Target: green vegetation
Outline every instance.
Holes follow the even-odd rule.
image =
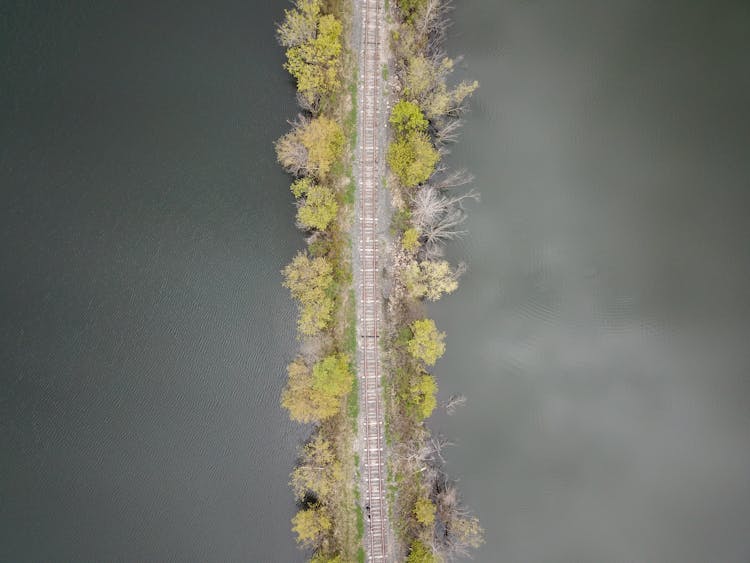
[[[432,551],[420,541],[418,539],[412,543],[410,551],[406,561],[408,563],[439,563],[439,561]]]
[[[434,525],[436,508],[433,502],[432,502],[427,498],[419,498],[415,504],[414,510],[414,514],[417,521],[425,526],[430,526]]]
[[[425,298],[431,301],[436,301],[444,294],[453,293],[458,287],[457,273],[451,269],[450,263],[443,260],[429,260],[420,262],[412,261],[403,271],[403,282],[411,297],[418,299]],[[409,250],[406,246],[406,232],[403,245],[405,250]]]
[[[290,477],[290,485],[300,509],[291,522],[299,544],[312,550],[313,563],[348,563],[359,558],[362,531],[356,509],[356,466],[352,447],[359,402],[351,359],[356,350],[354,297],[351,287],[350,242],[348,232],[352,222],[353,200],[350,151],[356,141],[356,68],[347,42],[351,5],[337,0],[295,0],[277,29],[279,42],[287,49],[285,67],[296,81],[300,111],[289,132],[277,141],[275,147],[279,163],[295,178],[290,188],[297,201],[297,225],[307,233],[308,251],[298,253],[283,270],[284,284],[299,304],[298,330],[301,342],[300,353],[287,367],[288,378],[280,400],[293,420],[314,425],[310,438],[301,450],[298,463]],[[341,95],[348,90],[352,96]]]
[[[391,223],[391,234],[399,239],[390,275],[394,289],[389,297],[388,340],[385,344],[389,374],[385,382],[387,439],[390,446],[388,496],[394,529],[403,547],[403,558],[410,563],[441,563],[467,553],[482,542],[482,527],[462,504],[455,483],[443,471],[440,450],[448,444],[442,438],[432,436],[423,422],[436,410],[438,385],[434,376],[427,371],[445,352],[444,335],[424,313],[422,301],[435,301],[456,290],[463,267],[454,268],[443,258],[443,244],[462,235],[460,225],[466,216],[461,202],[477,198],[473,192],[458,194],[452,190],[470,183],[472,177],[463,171],[449,172],[439,158],[448,151],[446,145],[456,141],[466,101],[478,86],[477,82],[461,82],[450,88],[448,78],[455,68],[455,61],[443,55],[442,43],[448,23],[448,2],[444,0],[397,0],[398,19],[391,36],[398,97],[389,119],[392,137],[387,153],[387,161],[392,174],[388,181],[395,207]],[[444,404],[448,413],[463,401],[457,396]]]
[[[423,362],[429,366],[434,365],[437,360],[442,356],[445,350],[444,339],[446,334],[438,331],[433,320],[429,319],[421,319],[413,322],[410,326],[413,334],[411,339],[407,342],[407,349],[414,358]]]
[[[420,244],[419,239],[420,235],[418,230],[414,228],[409,228],[404,231],[402,238],[402,246],[403,250],[410,254],[414,253],[419,248]],[[457,281],[456,284],[457,287]]]
[[[354,187],[351,152],[356,147],[357,69],[348,39],[351,26],[351,4],[342,0],[295,0],[278,28],[278,39],[286,51],[286,67],[296,84],[301,112],[275,146],[279,162],[294,178],[290,189],[297,201],[297,225],[306,232],[308,249],[297,254],[283,271],[284,284],[299,304],[298,328],[301,344],[299,355],[287,366],[287,381],[280,400],[294,421],[313,424],[313,430],[289,479],[299,510],[291,522],[299,543],[312,551],[312,563],[346,563],[365,560],[361,542],[365,525],[356,484],[359,466],[353,448],[359,405],[352,360],[356,351],[355,300],[351,285],[350,242],[348,233],[353,221]],[[402,560],[425,563],[442,562],[481,543],[482,528],[460,503],[455,484],[444,475],[438,461],[444,441],[431,437],[423,422],[437,407],[437,381],[427,370],[445,352],[444,336],[424,314],[421,303],[457,290],[459,272],[442,259],[439,245],[459,235],[456,227],[464,216],[459,202],[467,196],[446,196],[446,190],[466,183],[461,174],[447,175],[439,161],[447,143],[454,141],[465,102],[478,84],[464,81],[451,88],[446,84],[455,62],[440,55],[447,13],[445,0],[400,0],[392,13],[400,16],[393,31],[394,65],[382,65],[382,80],[388,80],[389,67],[396,72],[389,83],[399,86],[400,97],[390,115],[393,137],[386,156],[393,176],[386,183],[397,203],[390,228],[396,243],[388,334],[383,342],[390,374],[384,382],[387,406],[386,435],[391,451],[388,485],[389,512],[402,545]]]
[[[412,102],[402,100],[395,104],[389,119],[390,124],[393,125],[398,135],[406,135],[415,132],[426,132],[429,123],[418,105]]]
[[[288,266],[283,271],[284,279],[283,285],[289,289],[293,297],[300,302],[300,315],[298,321],[298,327],[301,334],[308,336],[314,335],[327,327],[331,322],[334,303],[330,293],[333,282],[333,266],[327,258],[319,257],[311,259],[306,253],[299,252]]]
[[[332,165],[341,155],[343,148],[344,140],[342,128],[337,122],[322,115],[305,126],[300,133],[300,139],[308,154],[307,169],[314,175],[320,178],[325,177],[331,169]]]
[[[300,201],[297,214],[298,223],[304,228],[309,229],[326,230],[338,213],[338,205],[335,194],[330,188],[314,183],[308,176],[294,182],[291,187],[292,192]]]
[[[341,86],[340,73],[342,61],[342,22],[331,14],[322,15],[322,2],[318,0],[298,0],[296,10],[285,10],[285,21],[279,26],[278,35],[280,43],[286,47],[287,62],[283,65],[297,81],[297,90],[310,107],[314,106],[322,96],[332,96]]]

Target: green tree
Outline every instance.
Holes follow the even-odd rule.
[[[391,113],[389,120],[390,124],[396,129],[397,134],[402,135],[408,134],[414,132],[425,132],[428,126],[428,122],[418,105],[410,101],[402,100],[395,104]]]
[[[388,165],[405,187],[413,187],[426,181],[432,174],[439,159],[439,153],[433,146],[427,134],[419,131],[413,131],[402,136],[398,136],[389,146],[387,156]]]
[[[309,493],[313,493],[320,504],[327,504],[336,490],[340,487],[344,477],[342,464],[336,457],[331,443],[318,433],[303,449],[300,463],[291,474],[291,484],[297,500],[303,500]]]
[[[442,356],[445,350],[444,339],[446,334],[438,331],[433,320],[429,319],[415,320],[410,326],[413,335],[407,344],[407,349],[412,356],[417,359],[422,361],[427,365],[434,365],[437,360]]]
[[[423,109],[426,117],[433,120],[444,115],[452,115],[460,112],[464,102],[479,86],[478,82],[462,82],[452,89],[448,89],[446,79],[453,70],[455,61],[446,57],[435,63],[423,55],[416,55],[408,58],[407,69],[405,75],[405,83],[404,94],[406,98],[415,102]]]
[[[309,122],[300,133],[301,142],[307,151],[308,156],[307,169],[320,178],[325,177],[333,164],[341,155],[344,145],[344,136],[340,125],[331,119],[321,116]]]
[[[415,540],[411,545],[409,554],[406,560],[406,563],[438,563],[438,559],[427,546],[419,540]]]
[[[277,32],[277,36],[281,45],[285,47],[294,47],[313,40],[315,38],[319,16],[320,16],[321,4],[321,0],[297,0],[295,3],[295,9],[285,11],[284,21],[278,27]]]
[[[309,563],[343,563],[340,555],[336,555],[332,557],[326,555],[320,554],[315,554]]]
[[[294,181],[290,187],[290,189],[295,197],[296,198],[300,198],[305,196],[313,185],[315,185],[313,179],[309,177],[304,177]]]
[[[303,204],[298,209],[297,218],[299,223],[305,228],[323,230],[327,229],[338,213],[338,204],[334,194],[330,188],[321,185],[311,184],[306,191],[306,197]]]
[[[420,244],[419,238],[420,234],[418,230],[414,228],[409,228],[403,233],[402,240],[402,246],[405,251],[409,253],[413,253],[419,248]]]
[[[329,356],[320,361],[313,366],[312,370],[299,358],[290,364],[287,369],[289,376],[286,387],[282,393],[281,405],[288,409],[292,419],[304,423],[320,421],[332,417],[340,411],[342,404],[342,399],[352,390],[354,377],[349,368],[349,357],[343,354]]]
[[[450,264],[443,260],[427,260],[421,262],[413,261],[404,269],[403,280],[407,290],[411,296],[418,299],[425,298],[435,302],[444,294],[452,293],[458,288],[457,272],[451,269]]]
[[[437,406],[437,401],[436,396],[438,388],[434,377],[426,373],[420,373],[414,380],[409,390],[410,394],[408,402],[410,406],[421,421],[429,417]]]
[[[323,511],[320,507],[313,507],[313,508],[301,510],[292,518],[292,529],[297,535],[297,541],[307,547],[311,547],[318,543],[320,539],[323,535],[331,530],[332,526],[331,520]]]
[[[398,6],[401,12],[402,17],[408,22],[412,21],[414,14],[423,8],[426,4],[428,0],[398,0]]]
[[[421,497],[416,502],[413,512],[416,519],[419,523],[427,527],[434,525],[436,509],[435,504],[427,498]]]
[[[341,399],[351,391],[354,377],[349,368],[349,357],[345,354],[337,354],[328,356],[316,364],[313,368],[313,390],[317,391],[331,398],[331,408],[335,404],[337,410],[340,405]]]
[[[310,258],[306,253],[300,252],[283,271],[284,279],[283,285],[289,289],[293,297],[300,302],[300,315],[298,321],[298,327],[301,334],[311,336],[327,327],[331,320],[334,303],[330,293],[333,283],[333,268],[330,262],[324,257]]]
[[[291,418],[297,422],[306,423],[320,420],[317,403],[311,399],[310,394],[312,387],[312,372],[302,359],[298,358],[287,366],[288,377],[286,386],[282,392],[281,401],[282,406],[288,410]]]
[[[342,45],[341,41],[342,25],[333,15],[325,15],[318,18],[316,24],[315,36],[288,48],[286,52],[287,60],[284,66],[297,80],[297,89],[310,103],[319,96],[329,95],[340,88],[341,82],[339,77],[340,72]],[[308,27],[300,25],[302,31],[297,35],[301,37],[305,35]]]

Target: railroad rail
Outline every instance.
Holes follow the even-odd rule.
[[[364,413],[360,420],[359,434],[366,519],[365,550],[368,562],[384,562],[388,557],[389,523],[387,514],[384,421],[380,378],[379,329],[382,305],[379,283],[378,193],[381,183],[380,179],[379,142],[380,137],[379,98],[380,35],[382,14],[381,0],[359,0],[361,22],[360,71],[358,86],[359,113],[358,138],[358,226],[356,250],[358,254],[359,276],[357,287],[358,306],[358,373],[361,405]]]

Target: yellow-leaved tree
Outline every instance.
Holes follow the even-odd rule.
[[[429,319],[421,319],[413,322],[410,326],[413,336],[407,343],[407,349],[412,356],[428,365],[434,365],[437,360],[442,356],[445,350],[444,338],[446,333],[439,332],[433,320]]]
[[[322,536],[331,530],[332,526],[332,522],[326,513],[319,507],[314,507],[301,510],[292,518],[292,529],[297,535],[297,541],[307,547],[311,547],[317,544]]]
[[[292,261],[283,271],[284,279],[283,285],[289,289],[291,294],[300,303],[300,313],[298,321],[298,327],[301,334],[311,336],[326,328],[330,324],[334,302],[329,293],[333,283],[333,268],[330,262],[324,257],[317,257],[312,259],[305,253],[299,252]]]

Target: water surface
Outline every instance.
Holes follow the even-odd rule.
[[[487,541],[476,560],[510,563],[750,562],[750,351],[749,247],[750,129],[750,8],[746,2],[476,1],[457,4],[448,52],[464,54],[468,74],[483,83],[452,161],[475,172],[483,200],[471,210],[468,239],[452,249],[451,256],[468,260],[469,270],[458,292],[431,308],[439,326],[448,333],[446,357],[437,365],[442,394],[465,392],[469,405],[452,418],[438,417],[433,426],[458,442],[447,462],[487,529]]]
[[[295,229],[287,179],[275,163],[271,142],[286,129],[285,119],[294,114],[293,89],[281,67],[283,54],[272,35],[284,3],[240,2],[108,2],[80,0],[69,2],[0,2],[0,66],[2,70],[0,148],[0,180],[3,202],[0,214],[0,362],[3,378],[0,408],[0,561],[301,561],[288,525],[294,509],[287,483],[300,433],[277,405],[285,365],[296,346],[293,305],[280,284],[280,269],[302,242]]]

